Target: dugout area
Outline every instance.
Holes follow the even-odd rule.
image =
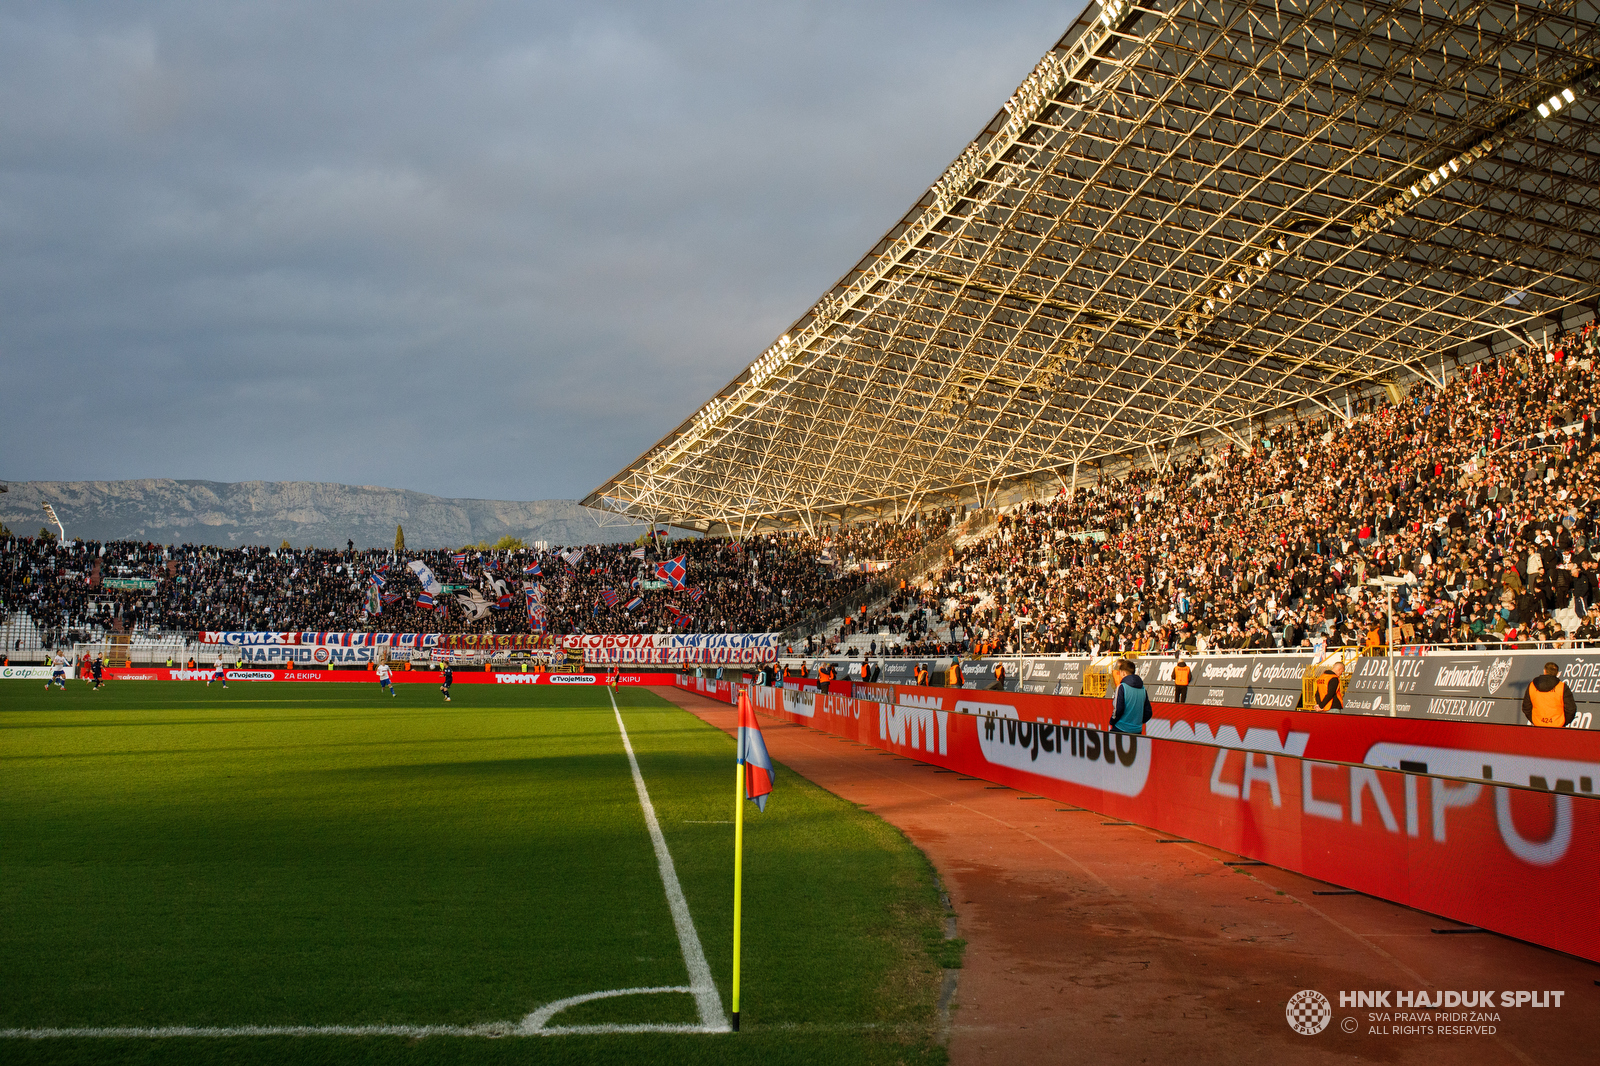
[[[617,720],[624,722],[723,1013],[731,968],[733,740],[647,691],[483,686],[458,690],[448,706],[430,686],[405,686],[391,699],[374,685],[125,683],[96,692],[74,681],[63,694],[15,681],[0,692],[0,913],[1,1061],[620,1061],[944,1061],[937,1030],[943,916],[932,870],[922,854],[887,824],[781,768],[774,801],[746,819],[743,1033],[709,1032],[690,988],[693,981]],[[614,1030],[525,1035],[538,1008],[600,992],[682,988],[580,1001],[537,1025],[559,1030],[596,1025]]]

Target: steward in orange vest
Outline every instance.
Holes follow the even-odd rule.
[[[1339,683],[1342,671],[1340,664],[1332,663],[1314,679],[1315,708],[1320,711],[1333,711],[1342,710],[1343,706]]]
[[[1570,689],[1559,677],[1560,669],[1556,663],[1547,663],[1544,668],[1544,674],[1532,682],[1526,690],[1522,705],[1522,712],[1535,727],[1562,727],[1570,723],[1576,715],[1575,701]]]
[[[1190,666],[1180,658],[1174,666],[1172,676],[1174,684],[1174,702],[1184,704],[1187,700],[1187,693],[1192,673]]]

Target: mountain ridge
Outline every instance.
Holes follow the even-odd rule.
[[[351,539],[360,547],[392,547],[397,524],[404,527],[408,548],[425,549],[457,547],[510,536],[562,545],[631,541],[646,530],[643,524],[620,522],[570,500],[511,501],[444,498],[404,489],[323,482],[220,482],[192,479],[153,478],[110,481],[12,481],[0,499],[0,520],[18,536],[31,535],[47,524],[42,504],[51,502],[70,537],[94,540],[139,540],[161,543],[187,543],[231,547],[249,545],[342,547]]]

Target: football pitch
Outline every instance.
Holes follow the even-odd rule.
[[[765,815],[747,804],[741,1033],[726,1032],[730,1005],[734,740],[645,690],[458,685],[448,705],[433,685],[401,685],[392,699],[370,684],[120,682],[93,693],[79,680],[59,694],[32,682],[2,682],[0,697],[0,1062],[608,1062],[919,1063],[945,1060],[937,1035],[941,909],[929,864],[894,828],[782,769]]]

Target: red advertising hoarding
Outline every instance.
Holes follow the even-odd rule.
[[[614,682],[627,686],[672,685],[677,678],[676,674],[652,672],[591,673],[587,674],[557,673],[488,672],[480,670],[456,670],[453,675],[454,684],[608,685]],[[227,668],[225,675],[229,681],[276,681],[358,683],[377,684],[376,672],[369,670],[311,670],[252,668]],[[213,677],[211,669],[127,668],[108,668],[103,673],[108,680],[154,680],[205,681]],[[397,684],[440,684],[440,673],[432,670],[394,670],[390,679]]]
[[[1108,700],[857,684],[856,695],[751,687],[757,708],[784,719],[959,772],[1088,808],[1426,911],[1600,961],[1600,927],[1591,917],[1600,909],[1600,801],[1592,793],[1600,768],[1590,732],[1157,704],[1150,736],[1107,734]],[[1392,770],[1373,759],[1428,763],[1432,774]],[[1549,792],[1498,783],[1519,775],[1542,778]],[[1482,762],[1471,775],[1454,773],[1465,760]]]

